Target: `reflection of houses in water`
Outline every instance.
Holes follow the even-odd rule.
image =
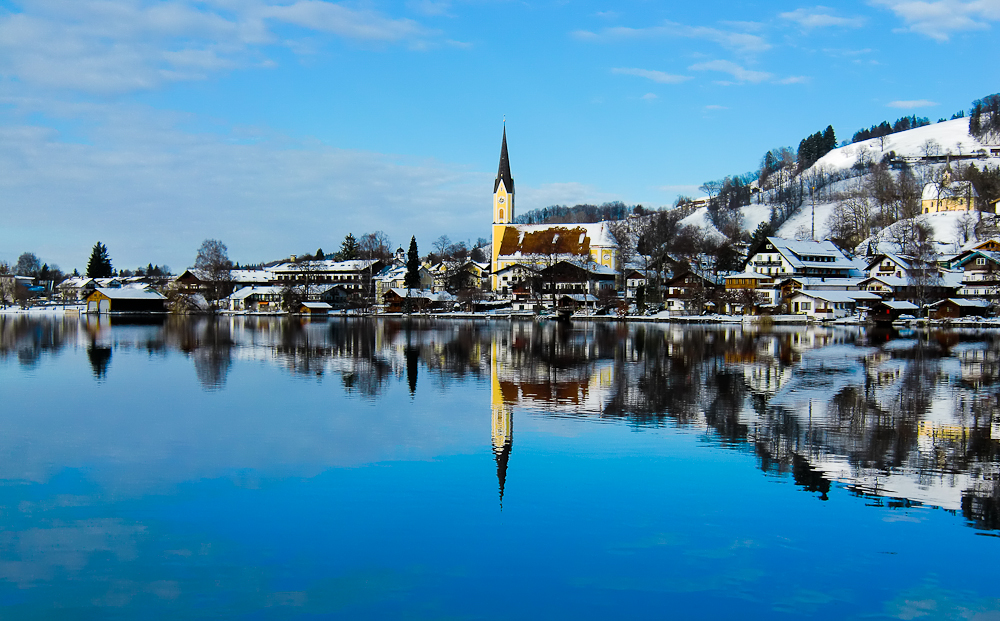
[[[770,458],[788,463],[804,458],[812,471],[827,479],[841,482],[859,493],[900,498],[963,512],[969,519],[992,528],[1000,526],[998,517],[997,454],[992,428],[996,405],[992,397],[978,389],[983,378],[994,384],[992,373],[980,374],[981,364],[992,364],[997,352],[974,346],[955,346],[951,356],[936,341],[923,342],[917,339],[897,339],[878,349],[834,346],[806,353],[795,367],[793,377],[769,402],[769,414],[756,420],[762,427],[750,440],[765,447]]]

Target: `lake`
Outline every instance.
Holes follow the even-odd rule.
[[[629,618],[1000,619],[1000,587],[990,567],[1000,549],[1000,333],[968,331],[900,332],[859,327],[750,327],[379,319],[169,318],[148,320],[0,315],[0,617],[7,619],[588,619]]]

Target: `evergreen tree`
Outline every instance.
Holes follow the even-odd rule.
[[[407,270],[404,279],[404,285],[409,289],[420,289],[419,260],[419,256],[417,248],[417,244],[414,235],[411,239],[408,250],[406,266]]]
[[[837,142],[834,130],[831,124],[826,129],[823,133],[823,155],[836,148],[837,146]]]
[[[344,261],[356,259],[358,256],[359,249],[357,239],[349,232],[345,237],[342,243],[341,249],[339,253],[339,260]]]
[[[315,256],[315,260],[325,260],[325,254],[322,249],[321,247],[317,249]]]
[[[88,263],[86,276],[89,278],[107,278],[113,276],[113,270],[111,260],[106,246],[98,241],[93,248]]]

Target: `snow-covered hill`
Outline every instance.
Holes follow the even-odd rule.
[[[897,156],[909,159],[915,159],[930,155],[938,155],[969,156],[984,150],[989,153],[989,147],[998,148],[999,144],[984,144],[969,134],[969,118],[962,118],[933,124],[889,135],[882,139],[875,138],[835,149],[826,154],[813,165],[812,170],[836,171],[851,168],[858,160],[859,154],[866,150],[877,162],[886,153],[895,152]],[[1000,162],[1000,158],[991,157],[992,163]]]
[[[969,118],[962,118],[933,124],[889,135],[882,139],[876,138],[834,149],[821,158],[803,174],[806,178],[821,171],[828,175],[850,170],[864,153],[869,161],[876,162],[890,152],[916,166],[926,161],[935,168],[943,166],[938,157],[949,155],[963,159],[986,152],[987,158],[976,157],[973,161],[981,168],[1000,166],[1000,157],[992,155],[1000,144],[981,142],[968,133]],[[815,234],[818,240],[829,237],[829,218],[837,203],[836,194],[857,185],[858,179],[851,178],[832,183],[818,193],[815,203],[807,198],[803,204],[777,231],[777,236],[791,238],[809,236],[815,211]],[[925,222],[934,229],[939,253],[946,254],[961,245],[957,224],[960,213],[919,215],[918,220]],[[755,197],[754,201],[763,200],[742,208],[744,230],[752,232],[762,223],[770,219],[771,207],[766,193],[761,197]],[[708,219],[707,208],[702,207],[683,220],[681,224],[697,226],[715,235],[721,235]]]

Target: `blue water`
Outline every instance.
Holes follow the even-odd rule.
[[[0,619],[217,619],[800,618],[1000,619],[1000,590],[992,566],[1000,547],[996,375],[1000,339],[989,334],[949,333],[909,336],[856,329],[805,328],[762,332],[723,328],[396,321],[181,320],[143,324],[73,319],[33,320],[0,315]]]

